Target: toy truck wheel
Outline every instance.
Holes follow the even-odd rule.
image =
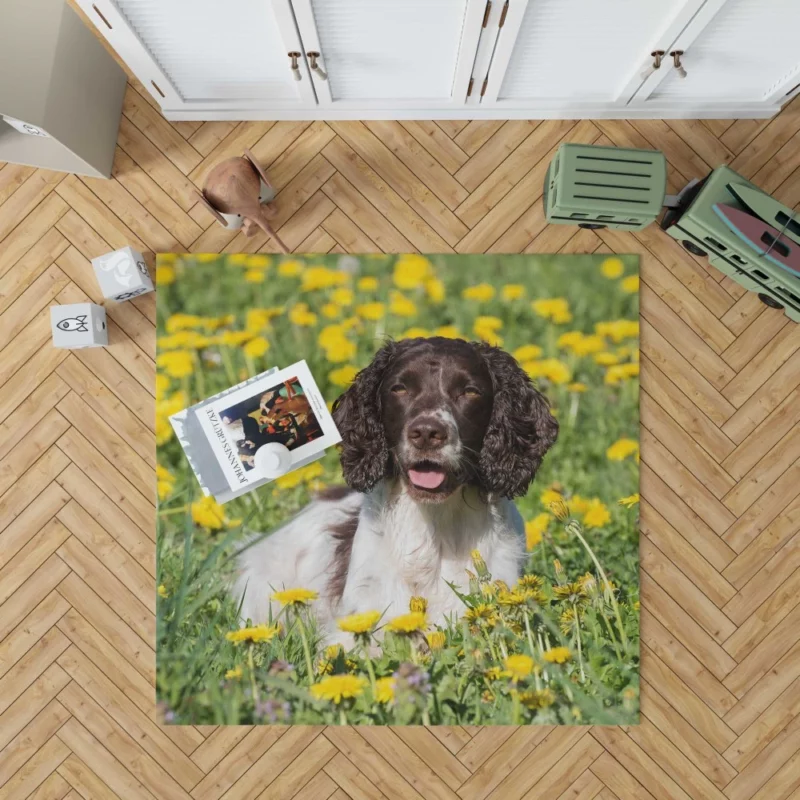
[[[692,254],[699,257],[703,257],[707,256],[707,252],[703,250],[691,241],[687,240],[683,240],[682,244],[685,249]]]
[[[758,296],[759,300],[768,307],[781,310],[784,309],[784,306],[776,300],[770,296],[763,293],[759,293]]]
[[[607,227],[606,225],[593,223],[579,223],[578,226],[580,228],[593,230],[598,229],[603,229]]]

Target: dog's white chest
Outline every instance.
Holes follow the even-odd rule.
[[[480,552],[493,576],[513,583],[519,572],[520,540],[513,520],[498,513],[496,508],[455,498],[448,508],[444,505],[423,507],[402,495],[387,503],[383,493],[364,505],[354,541],[347,581],[340,605],[343,614],[372,610],[386,611],[386,618],[407,612],[411,596],[422,596],[428,601],[428,617],[440,625],[448,614],[463,612],[463,604],[449,584],[461,591],[468,591],[468,570],[473,570],[470,554],[474,549]]]

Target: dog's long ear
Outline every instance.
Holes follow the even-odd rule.
[[[558,433],[558,423],[551,413],[547,399],[537,391],[529,377],[507,352],[484,343],[474,345],[484,359],[491,374],[495,393],[492,414],[480,454],[479,465],[482,481],[486,490],[510,498],[524,495],[540,466],[545,454],[555,441]]]
[[[384,373],[394,357],[398,345],[391,341],[380,349],[369,366],[359,372],[351,386],[333,404],[333,419],[342,437],[342,442],[340,459],[345,480],[350,487],[361,492],[368,492],[386,475],[390,465],[389,450],[382,422],[379,392]]]

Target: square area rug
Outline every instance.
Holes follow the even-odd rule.
[[[157,695],[163,721],[179,724],[367,724],[488,725],[637,724],[639,711],[639,314],[638,257],[597,255],[342,255],[302,256],[166,254],[157,257],[158,331],[156,426],[158,454]],[[198,435],[177,424],[181,411],[244,383],[211,405]],[[270,450],[288,455],[294,468],[272,481],[262,456]],[[206,435],[202,459],[188,440]],[[204,457],[220,462],[211,478]]]

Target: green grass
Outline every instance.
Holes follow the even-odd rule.
[[[608,368],[557,343],[568,330],[593,334],[597,322],[638,319],[638,294],[622,291],[621,278],[605,278],[601,269],[604,256],[429,256],[429,271],[443,284],[444,298],[436,303],[424,287],[402,289],[415,313],[406,317],[387,312],[380,320],[361,319],[343,334],[354,352],[328,351],[318,344],[321,329],[358,317],[355,306],[380,301],[389,308],[397,257],[320,257],[290,260],[298,263],[300,275],[278,275],[279,258],[222,256],[159,257],[159,464],[157,694],[167,721],[196,724],[244,724],[253,722],[404,724],[633,724],[638,719],[638,506],[621,507],[617,501],[638,492],[638,464],[633,456],[618,461],[607,458],[607,449],[620,438],[638,441],[638,378],[607,383]],[[538,577],[538,586],[517,606],[497,603],[504,590],[476,571],[465,606],[489,605],[493,625],[469,624],[462,616],[442,628],[442,647],[430,648],[422,637],[385,633],[383,644],[327,657],[319,651],[312,606],[284,609],[279,620],[284,632],[267,643],[230,643],[224,634],[238,628],[238,609],[226,591],[247,531],[269,531],[303,507],[318,487],[342,482],[336,451],[329,451],[319,465],[205,513],[191,507],[202,497],[197,482],[172,434],[165,416],[273,365],[285,366],[304,357],[329,403],[343,390],[336,372],[346,365],[362,369],[386,337],[400,337],[412,327],[428,332],[454,325],[465,338],[476,339],[473,326],[478,316],[496,318],[493,326],[509,353],[525,345],[538,345],[544,352],[535,360],[556,359],[569,374],[536,379],[559,416],[560,433],[527,496],[516,501],[525,520],[547,521],[541,541],[531,548],[524,574]],[[342,258],[342,267],[355,273],[344,286],[354,290],[350,307],[340,303],[338,320],[323,316],[336,287],[303,289],[304,282],[320,277],[323,283]],[[337,701],[318,699],[309,691],[326,676],[351,676],[353,696]],[[530,301],[543,298],[565,298],[573,320],[558,324],[535,313]],[[540,499],[552,486],[570,502],[574,519],[566,524],[557,521]],[[606,336],[603,352],[617,353],[624,364],[638,355],[638,340],[631,331],[618,343]],[[516,680],[507,674],[506,657],[525,654],[532,659],[530,673]],[[248,330],[248,309],[284,312],[256,331],[258,320],[249,314],[250,332],[238,338],[222,332]],[[371,680],[393,676],[394,699],[378,703]],[[480,282],[495,288],[494,296],[483,301],[462,299],[462,290]],[[585,502],[595,498],[609,516],[593,528],[585,514]],[[569,658],[563,663],[548,663],[543,654],[559,646],[569,648]],[[505,300],[501,287],[525,286],[525,298]],[[365,275],[378,279],[378,289],[359,292],[356,281]],[[621,257],[625,277],[637,274],[636,257]],[[577,611],[578,623],[562,630],[564,612]],[[289,313],[301,302],[307,306],[294,320],[314,324],[292,324]],[[568,586],[588,573],[595,580],[582,589]],[[603,590],[597,562],[614,587]],[[303,636],[311,650],[312,672],[307,667]],[[575,381],[585,385],[584,392],[570,390]],[[348,355],[333,364],[327,355]]]

